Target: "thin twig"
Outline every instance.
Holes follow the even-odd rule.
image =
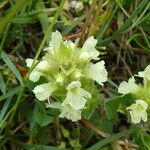
[[[108,137],[106,136],[110,134],[107,134],[98,128],[93,125],[95,124],[93,124],[87,120],[83,118],[82,118],[81,122],[84,123],[84,124],[86,127],[91,129],[95,132],[101,136],[105,138],[106,137]]]

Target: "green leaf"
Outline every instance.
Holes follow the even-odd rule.
[[[5,16],[0,22],[0,34],[4,32],[6,27],[7,27],[7,23],[8,25],[12,20],[16,13],[17,14],[21,9],[22,11],[22,9],[24,6],[28,1],[29,0],[18,0],[20,1],[16,1],[16,3],[8,12]]]
[[[2,110],[1,108],[0,118],[0,122],[1,122],[7,111],[9,106],[12,99],[12,97],[10,97],[5,101],[5,105],[4,103]]]
[[[6,87],[1,71],[0,74],[0,88],[3,94],[5,94],[6,88]]]
[[[112,20],[115,15],[116,11],[118,8],[117,4],[114,8],[114,5],[113,8],[108,21],[107,19],[102,25],[102,26],[99,31],[96,38],[98,41],[102,40],[102,39],[104,35],[104,34],[108,28]]]
[[[21,88],[21,86],[18,86],[12,89],[13,90],[8,90],[10,91],[4,94],[5,95],[0,96],[0,101],[15,94],[18,92],[19,92],[19,91]]]
[[[89,148],[86,149],[88,150],[98,150],[105,145],[110,143],[114,141],[123,137],[125,137],[129,135],[139,129],[137,128],[132,128],[126,131],[121,132],[113,135],[111,135],[100,141],[95,144]]]
[[[106,100],[104,103],[105,111],[106,115],[109,120],[112,120],[117,118],[117,110],[119,106],[119,104],[122,104],[124,106],[128,106],[132,104],[134,102],[135,98],[133,95],[128,94],[128,95],[116,97],[110,100]]]
[[[100,124],[103,131],[108,133],[112,133],[113,131],[113,126],[112,122],[111,122],[105,118],[103,119],[102,119]]]
[[[43,11],[42,10],[45,10],[44,2],[41,0],[39,0],[37,4],[36,3],[36,8],[39,12],[40,9],[41,11],[41,12],[38,16],[40,22],[42,26],[43,31],[45,34],[47,30],[49,25],[49,23],[48,19],[49,21],[47,13]]]
[[[34,112],[34,116],[35,120],[41,127],[45,126],[49,124],[53,121],[53,117],[50,116],[40,112]]]
[[[112,36],[104,40],[99,39],[98,44],[105,44],[103,45],[107,44],[106,45],[110,43],[117,38],[119,37],[117,36],[119,36],[126,31],[131,27],[131,23],[132,23],[135,17],[139,15],[139,12],[140,14],[142,10],[143,12],[143,8],[147,5],[148,1],[149,0],[143,0],[138,6],[136,10],[134,10],[131,16],[129,16],[131,17],[127,19],[125,23],[124,21],[124,23],[121,28],[120,28],[116,31],[114,32]]]
[[[15,75],[23,87],[24,83],[23,85],[23,81],[22,77],[17,69],[7,54],[3,51],[1,52],[1,56],[3,60],[9,68]]]
[[[145,132],[141,130],[138,131],[133,134],[133,135],[135,142],[139,145],[139,149],[142,150],[149,150],[150,148],[150,135]]]
[[[16,24],[23,24],[32,23],[34,20],[34,18],[30,17],[17,17],[13,19],[12,22]]]
[[[63,149],[51,146],[41,145],[32,144],[28,144],[21,142],[17,142],[13,140],[17,145],[25,150],[66,150],[64,149]]]
[[[98,106],[100,103],[100,99],[99,92],[97,88],[94,84],[93,82],[85,80],[84,82],[83,80],[84,86],[83,84],[83,89],[84,89],[89,92],[92,96],[92,98],[88,100],[87,100],[86,104],[86,108],[83,110],[82,115],[84,118],[89,119],[91,117],[95,110]]]

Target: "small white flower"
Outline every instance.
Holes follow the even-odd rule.
[[[59,109],[61,112],[59,116],[61,118],[66,118],[73,121],[74,122],[75,122],[81,119],[81,110],[74,110],[69,104],[63,105],[61,104],[63,103],[58,102],[54,102],[52,103],[47,103],[46,106],[48,108],[52,108]]]
[[[86,60],[95,59],[93,60],[98,60],[98,57],[100,53],[95,49],[96,43],[97,45],[97,40],[93,38],[95,37],[92,36],[88,38],[85,42],[81,50],[80,58]]]
[[[72,82],[68,85],[66,89],[68,90],[66,98],[62,104],[63,106],[67,104],[69,104],[73,109],[78,110],[84,108],[85,106],[86,101],[91,98],[91,94],[89,93],[85,90],[81,88],[81,83],[78,81],[74,81]]]
[[[147,112],[146,111],[148,107],[148,104],[142,100],[136,100],[136,103],[133,104],[129,107],[127,107],[127,111],[128,109],[131,117],[131,121],[135,124],[140,123],[142,119],[145,123],[147,120]]]
[[[73,121],[74,122],[75,122],[81,119],[81,110],[76,110],[72,108],[69,104],[65,104],[67,105],[63,105],[61,112],[62,113],[58,116],[61,118],[66,118]]]
[[[47,99],[51,96],[52,92],[54,92],[56,88],[56,85],[54,83],[50,82],[48,83],[42,84],[35,87],[33,91],[35,95],[38,100],[43,101]]]
[[[128,82],[123,81],[119,86],[118,91],[119,93],[124,94],[133,93],[133,94],[138,92],[140,88],[136,83],[135,85],[135,81],[134,77],[130,78],[129,78]]]
[[[31,68],[30,67],[32,66],[33,60],[34,59],[27,58],[26,61],[27,67]],[[37,61],[36,60],[36,62],[37,62]]]
[[[140,72],[138,72],[139,77],[143,77],[145,79],[150,80],[150,65],[148,65],[145,69],[144,71]]]
[[[50,68],[50,64],[46,61],[40,61],[32,71],[29,75],[29,79],[34,82],[37,82],[39,79],[43,74],[43,73],[48,72]],[[30,67],[32,66],[33,60],[34,59],[28,59],[30,58],[26,59],[27,66]],[[38,62],[37,60],[36,63]]]
[[[75,0],[73,0],[71,3],[71,7],[75,9],[76,12],[78,12],[82,10],[83,10],[84,6],[82,2],[79,2]]]
[[[85,77],[90,78],[94,80],[101,85],[102,85],[104,84],[102,83],[107,81],[107,74],[108,74],[106,70],[104,64],[106,63],[103,61],[101,61],[95,64],[90,64],[89,68],[85,71]]]

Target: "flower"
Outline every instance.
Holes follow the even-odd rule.
[[[69,104],[63,105],[61,104],[63,103],[58,102],[54,102],[52,103],[46,104],[47,109],[48,108],[52,108],[59,109],[61,113],[60,113],[59,117],[62,118],[66,118],[73,121],[74,122],[75,122],[81,119],[81,110],[76,110],[72,108]]]
[[[95,49],[96,43],[97,45],[97,40],[93,38],[95,37],[92,36],[88,38],[83,45],[82,49],[81,50],[80,58],[86,60],[92,60],[90,59],[98,60],[98,57],[100,53]]]
[[[137,102],[133,104],[129,107],[127,107],[127,111],[128,109],[131,117],[131,121],[135,124],[140,123],[142,119],[145,123],[147,120],[147,112],[146,111],[148,107],[148,104],[142,100],[141,101],[140,99],[135,101]]]
[[[38,100],[43,101],[47,99],[51,96],[52,92],[54,92],[56,89],[56,85],[54,83],[50,82],[48,83],[42,84],[35,87],[33,91],[37,99],[38,97]]]
[[[145,69],[144,71],[140,72],[138,72],[139,77],[143,77],[145,79],[150,80],[150,65],[148,65]]]
[[[76,46],[78,45],[69,40],[62,41],[64,40],[60,32],[56,31],[52,33],[51,40],[48,46],[44,49],[45,53],[41,60],[36,60],[35,62],[36,66],[33,69],[29,75],[29,79],[34,82],[37,82],[42,76],[42,80],[38,81],[42,84],[36,86],[33,90],[35,95],[38,100],[43,101],[48,100],[49,103],[47,107],[51,107],[55,108],[60,109],[61,112],[60,117],[65,117],[74,121],[81,119],[81,111],[85,108],[87,100],[92,98],[92,96],[86,89],[85,81],[91,79],[97,81],[101,86],[107,79],[107,72],[104,65],[104,60],[94,64],[89,61],[94,60],[98,60],[99,52],[95,48],[97,41],[93,36],[89,37],[85,42],[81,48]],[[26,59],[27,66],[31,68],[33,63],[33,59]],[[50,103],[49,99],[51,95],[55,99]],[[84,89],[80,87],[84,87]],[[54,103],[55,100],[55,104]]]
[[[89,93],[85,90],[81,88],[81,83],[78,81],[74,81],[72,82],[68,85],[66,89],[68,90],[66,98],[62,104],[63,106],[67,104],[69,104],[74,110],[78,110],[84,108],[85,106],[86,101],[91,98],[91,94]]]
[[[72,108],[69,104],[66,104],[65,106],[64,104],[61,110],[61,114],[58,116],[61,118],[66,118],[73,121],[74,122],[75,122],[81,119],[81,110],[76,110]]]
[[[74,8],[76,12],[81,12],[79,11],[83,10],[84,6],[82,2],[79,2],[75,0],[73,0],[71,3],[71,7]]]
[[[136,84],[135,85],[135,81],[134,77],[130,78],[129,78],[128,82],[123,81],[119,86],[118,91],[119,93],[123,94],[134,93],[132,94],[139,92],[137,91],[141,88]]]
[[[85,77],[90,78],[94,80],[101,85],[102,85],[104,84],[102,83],[107,81],[107,74],[108,74],[106,70],[104,65],[104,61],[101,61],[95,64],[93,64],[91,63],[87,69],[85,71]]]
[[[42,75],[44,75],[44,73],[48,72],[50,67],[49,63],[46,61],[40,61],[39,64],[37,60],[36,63],[38,63],[36,66],[29,75],[29,79],[34,82],[37,82]],[[33,59],[27,58],[29,59],[26,59],[27,66],[30,67],[31,67],[32,63],[33,63]]]

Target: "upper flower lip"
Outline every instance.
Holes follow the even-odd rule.
[[[98,60],[99,58],[98,57],[100,53],[98,53],[100,52],[96,50],[95,47],[97,43],[97,40],[93,38],[95,37],[92,36],[88,38],[83,45],[83,47],[81,49],[80,58],[83,59],[92,60],[90,59]]]
[[[56,89],[56,85],[54,83],[50,82],[48,83],[46,83],[36,86],[33,91],[36,97],[41,101],[48,99],[51,95]]]
[[[85,77],[90,78],[94,80],[101,85],[102,85],[104,84],[102,83],[107,81],[107,74],[108,74],[106,70],[104,64],[106,63],[103,61],[101,61],[95,64],[91,64],[93,63],[89,64],[89,68],[88,66],[86,70],[85,68],[85,74],[84,72],[85,76]]]
[[[140,87],[141,86],[138,86],[135,82],[134,76],[131,78],[129,78],[128,82],[124,81],[119,85],[118,92],[122,94],[135,93],[139,91]]]

